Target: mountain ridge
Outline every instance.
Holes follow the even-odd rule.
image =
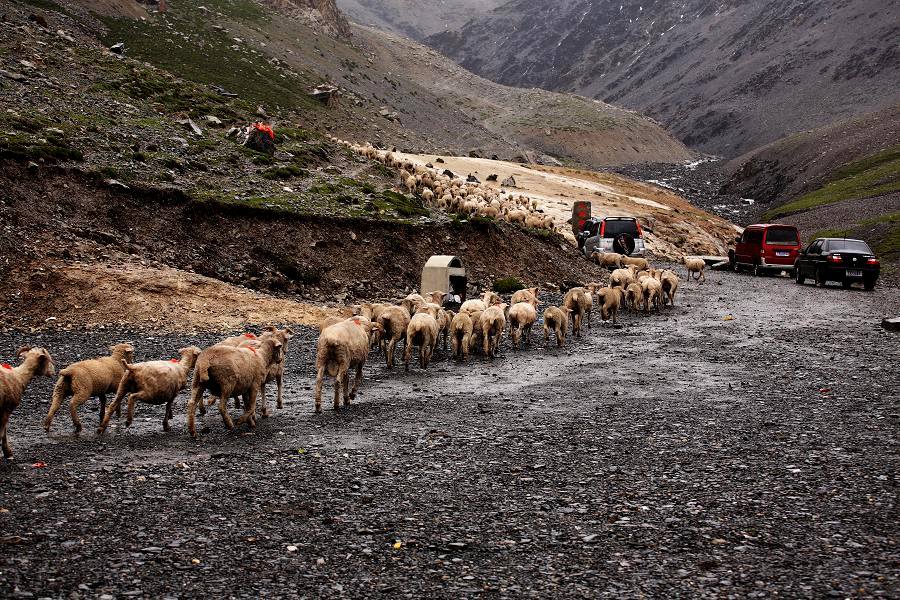
[[[425,41],[473,72],[504,84],[577,93],[634,109],[655,118],[689,146],[705,152],[734,157],[795,132],[879,109],[896,101],[900,87],[900,51],[891,41],[900,36],[900,2],[868,0],[809,2],[782,0],[749,3],[717,0],[591,2],[586,0],[560,0],[551,6],[513,0],[455,31],[433,35]]]

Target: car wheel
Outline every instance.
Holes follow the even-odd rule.
[[[729,250],[729,269],[736,272],[738,270],[735,252],[734,250]]]
[[[817,287],[825,287],[826,281],[824,272],[820,268],[816,272],[815,280]]]
[[[841,284],[844,289],[849,289],[851,286],[852,285],[852,281],[848,280],[844,279],[846,280],[842,280]]]
[[[763,270],[761,269],[759,264],[755,264],[752,268],[752,275],[756,277],[761,277],[763,274]]]
[[[876,283],[876,279],[865,279],[864,282],[864,289],[868,291],[872,291],[875,287]]]
[[[802,273],[798,265],[794,270],[794,277],[797,284],[802,285],[805,283],[805,277]]]

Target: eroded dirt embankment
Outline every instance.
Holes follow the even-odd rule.
[[[154,270],[172,269],[213,278],[230,285],[297,300],[339,302],[392,297],[417,287],[423,263],[433,254],[460,255],[475,286],[489,286],[495,278],[515,276],[527,283],[557,285],[567,280],[584,281],[598,278],[601,272],[560,238],[539,236],[509,225],[488,223],[455,224],[435,219],[405,222],[307,216],[235,204],[196,203],[179,192],[124,190],[78,174],[43,170],[36,177],[13,165],[7,165],[0,178],[8,183],[0,201],[0,249],[4,257],[0,270],[4,326],[33,326],[65,310],[76,320],[86,303],[80,296],[91,280],[75,276],[100,265],[111,265],[118,280],[107,295],[94,293],[90,309],[101,315],[125,301],[111,292],[130,293],[129,279],[166,278],[166,273],[154,274]],[[190,293],[190,286],[171,286],[172,294]],[[96,322],[97,316],[85,316],[82,323]],[[223,301],[231,292],[222,287]]]

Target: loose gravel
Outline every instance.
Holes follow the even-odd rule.
[[[0,468],[0,596],[9,597],[197,596],[274,597],[793,597],[898,596],[900,563],[897,517],[900,351],[897,334],[882,330],[880,322],[900,305],[897,289],[851,290],[798,286],[786,278],[758,278],[730,273],[711,273],[706,284],[684,283],[677,307],[651,317],[624,314],[619,327],[597,325],[560,351],[535,334],[533,348],[458,365],[441,357],[428,371],[386,371],[382,355],[372,355],[358,401],[348,409],[312,414],[314,332],[304,329],[291,345],[285,407],[252,431],[225,433],[216,410],[208,412],[200,439],[193,441],[184,432],[184,393],[177,402],[172,434],[161,432],[162,407],[138,406],[136,423],[126,431],[123,419],[97,438],[96,399],[83,408],[84,434],[74,437],[66,410],[60,412],[48,437],[40,428],[53,382],[36,380],[11,420],[10,435],[16,457]],[[82,333],[0,334],[5,360],[20,343],[46,344],[60,365],[102,352],[110,342],[133,340],[139,359],[169,357],[185,343],[209,344],[212,337],[144,335],[138,332],[97,330]]]

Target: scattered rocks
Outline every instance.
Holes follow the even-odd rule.
[[[125,51],[125,46],[124,42],[119,42],[109,47],[109,50],[114,54],[120,55],[124,55]]]
[[[513,187],[513,188],[517,187],[516,181],[514,177],[511,175],[502,181],[501,186],[506,187]]]

